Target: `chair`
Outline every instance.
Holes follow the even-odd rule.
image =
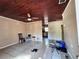
[[[25,42],[25,38],[23,37],[22,33],[18,33],[19,39],[19,43],[24,43]]]

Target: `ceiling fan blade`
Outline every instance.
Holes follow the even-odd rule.
[[[19,18],[26,18],[28,17],[17,16]]]
[[[27,13],[27,16],[30,17],[31,17],[30,13]]]
[[[25,17],[19,17],[22,18],[27,18]]]
[[[37,17],[32,17],[32,19],[40,19]]]

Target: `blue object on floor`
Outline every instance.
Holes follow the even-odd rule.
[[[65,48],[65,42],[63,41],[56,41],[56,45],[57,44],[59,45],[55,47],[64,48]]]

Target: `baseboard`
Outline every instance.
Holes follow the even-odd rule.
[[[3,49],[10,46],[17,44],[17,43],[18,42],[14,43],[1,47],[0,48],[1,49]]]

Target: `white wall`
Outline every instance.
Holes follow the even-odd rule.
[[[18,33],[21,33],[19,32],[23,33],[24,36],[26,33],[26,23],[19,21],[18,21],[8,18],[0,16],[0,49],[10,45],[16,44],[18,41]]]
[[[79,0],[75,0],[76,10],[76,16],[77,24],[78,36],[78,45],[79,43]]]
[[[76,18],[75,5],[75,0],[70,0],[63,14],[64,26],[64,37],[66,38],[64,38],[67,45],[68,51],[72,57],[73,59],[77,59],[76,56],[79,55],[79,51],[78,40],[77,31]]]
[[[63,21],[52,21],[54,22],[49,22],[48,25],[49,30],[48,35],[49,40],[50,39],[57,40],[62,40],[62,33],[61,26],[63,23]]]
[[[42,41],[42,21],[37,21],[33,22],[26,23],[27,25],[26,26],[27,30],[26,28],[27,32],[27,34],[32,34],[32,36],[36,36],[36,38],[37,40],[35,41]]]

